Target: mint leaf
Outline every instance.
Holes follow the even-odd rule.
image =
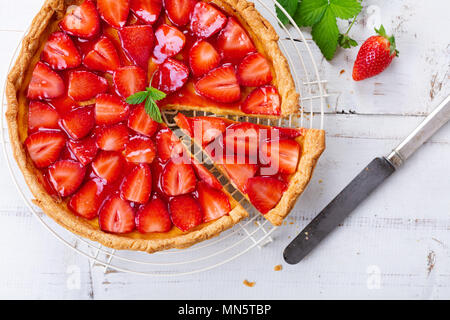
[[[319,22],[322,18],[328,6],[328,0],[302,0],[298,6],[294,16],[294,19],[298,26],[312,26]]]
[[[291,17],[293,17],[297,9],[299,3],[298,0],[278,0],[279,4],[288,12]],[[284,25],[288,24],[289,20],[287,16],[277,7],[279,6],[275,6],[277,16]]]
[[[146,100],[145,106],[145,110],[148,115],[155,121],[159,123],[163,123],[159,107],[157,105],[153,99],[150,98]]]
[[[362,8],[361,4],[359,0],[330,0],[330,4],[329,6],[333,13],[335,17],[343,19],[350,19],[356,15],[360,12]]]
[[[130,104],[134,105],[139,104],[145,101],[147,98],[149,94],[147,91],[140,91],[142,92],[138,92],[128,97],[126,100],[127,103]]]
[[[153,100],[158,101],[164,99],[167,95],[163,92],[155,88],[151,87],[150,87],[146,89],[148,90],[149,95]]]
[[[327,7],[323,16],[321,20],[317,23],[313,25],[311,34],[314,40],[320,49],[322,53],[327,60],[331,60],[335,53],[337,48],[339,35],[340,33],[337,25],[336,18],[333,13],[331,9]]]

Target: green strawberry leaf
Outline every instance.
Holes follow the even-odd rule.
[[[340,34],[338,39],[338,43],[340,47],[345,48],[349,48],[358,46],[358,44],[355,40],[350,38],[348,35],[344,34]]]
[[[337,48],[339,35],[340,33],[336,21],[336,19],[331,9],[328,6],[321,20],[317,24],[313,25],[311,34],[314,40],[320,49],[322,53],[327,60],[331,60],[335,53]]]
[[[278,0],[279,4],[284,8],[291,17],[293,17],[296,11],[299,4],[298,0]],[[288,24],[289,20],[287,16],[277,7],[279,6],[275,6],[277,16],[284,25]]]
[[[298,6],[294,16],[294,19],[298,26],[312,26],[319,22],[322,18],[326,10],[329,5],[327,0],[302,0]]]
[[[343,19],[350,19],[356,15],[360,12],[362,8],[361,4],[359,0],[330,0],[330,5],[329,5],[335,17]]]

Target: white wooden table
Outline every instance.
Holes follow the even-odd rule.
[[[368,1],[363,1],[364,8],[352,33],[360,43],[374,32],[368,26],[381,21],[388,31],[395,33],[400,55],[384,73],[374,78],[358,83],[351,80],[351,72],[357,49],[339,51],[332,62],[325,61],[313,44],[314,52],[323,78],[328,80],[329,106],[325,119],[327,134],[327,149],[320,161],[310,185],[291,214],[290,223],[276,232],[273,242],[262,249],[256,249],[236,260],[217,269],[192,276],[169,278],[151,278],[116,272],[104,273],[101,266],[92,266],[87,260],[59,242],[45,230],[28,210],[16,191],[5,165],[0,167],[0,298],[69,298],[82,299],[105,298],[191,299],[228,298],[242,299],[357,298],[400,298],[427,299],[450,298],[450,124],[444,128],[362,205],[300,265],[290,266],[282,262],[282,250],[289,242],[374,156],[386,154],[422,120],[450,91],[449,81],[450,43],[448,15],[450,4],[447,0]],[[10,58],[24,31],[44,0],[2,0],[0,4],[0,29],[1,49],[0,78],[3,83]],[[80,287],[71,285],[73,269],[79,270]],[[244,278],[257,283],[251,288],[243,285]],[[283,265],[283,271],[272,270],[278,263]]]

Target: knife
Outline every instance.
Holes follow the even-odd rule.
[[[446,123],[450,118],[450,96],[448,96],[432,113],[428,115],[422,123],[402,142],[387,156],[375,158],[320,212],[303,230],[285,249],[283,255],[286,262],[290,264],[295,264],[299,262],[306,256],[335,228],[366,198],[387,178],[400,167],[414,152]]]

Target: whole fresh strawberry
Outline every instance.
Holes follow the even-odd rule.
[[[356,81],[362,80],[376,75],[380,73],[389,66],[392,61],[399,53],[396,49],[394,36],[387,36],[382,24],[379,29],[375,29],[378,35],[373,36],[367,39],[362,45],[358,53],[353,70],[353,79]]]

